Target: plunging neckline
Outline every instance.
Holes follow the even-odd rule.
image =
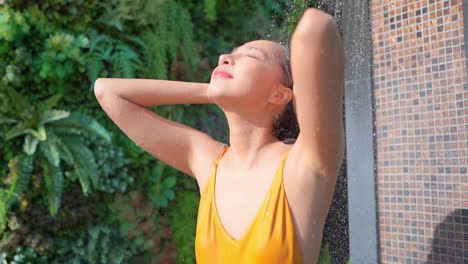
[[[284,166],[283,163],[287,156],[290,150],[285,153],[280,161],[279,165],[275,172],[275,174],[268,190],[262,201],[260,207],[258,208],[252,221],[243,235],[239,239],[235,239],[231,234],[229,234],[222,222],[219,215],[216,203],[216,179],[218,166],[219,162],[224,155],[227,149],[225,149],[220,159],[216,163],[214,167],[213,191],[212,202],[214,209],[216,221],[218,222],[218,226],[220,226],[221,231],[228,240],[235,244],[239,244],[246,239],[249,233],[251,233],[255,225],[259,218],[260,213],[261,213],[266,205],[268,200],[267,198],[270,197],[272,189],[274,186],[280,171]],[[281,170],[281,175],[283,172]],[[230,146],[225,147],[229,148]]]

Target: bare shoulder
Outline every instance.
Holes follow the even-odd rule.
[[[193,156],[193,165],[194,177],[197,181],[201,192],[215,162],[227,144],[213,139],[212,140],[203,142],[203,144],[199,144]]]

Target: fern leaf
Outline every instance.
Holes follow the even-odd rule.
[[[7,118],[1,115],[0,116],[0,124],[13,124],[19,122],[19,120],[10,118]]]
[[[143,33],[143,38],[146,43],[152,43],[152,45],[148,45],[144,53],[145,54],[144,58],[146,67],[142,69],[143,71],[143,75],[148,76],[148,78],[164,79],[168,79],[168,71],[166,66],[168,63],[165,46],[166,46],[165,30],[158,30],[164,26],[160,22],[157,26],[157,28],[154,32],[150,30]],[[157,36],[156,32],[160,33]]]
[[[90,189],[89,176],[86,172],[86,167],[83,167],[82,165],[75,155],[74,151],[69,147],[68,143],[72,140],[71,137],[67,137],[66,141],[63,141],[59,138],[57,138],[57,147],[58,145],[60,151],[64,154],[65,159],[70,165],[74,167],[74,171],[77,175],[84,194],[88,195]]]
[[[4,230],[6,226],[7,220],[8,222],[7,215],[7,192],[2,189],[0,189],[0,232],[1,234]]]
[[[39,103],[38,106],[37,110],[39,113],[43,113],[53,108],[61,98],[61,94],[57,94]]]
[[[83,131],[83,130],[75,128],[57,127],[50,126],[48,127],[48,131],[49,135],[52,131],[55,134],[63,136],[70,135],[82,135],[87,133]]]
[[[81,141],[77,140],[67,139],[67,144],[69,148],[73,154],[77,163],[76,166],[79,166],[80,168],[78,173],[88,175],[85,177],[91,177],[92,183],[95,188],[98,184],[98,178],[99,174],[93,153],[90,149],[83,145]]]
[[[141,62],[138,54],[127,45],[123,44],[118,44],[116,50],[112,57],[111,62],[115,68],[119,69],[122,73],[124,78],[134,78],[136,69],[141,65]]]
[[[49,124],[49,126],[76,129],[82,130],[84,132],[97,135],[109,142],[111,141],[110,135],[105,128],[100,125],[96,120],[85,114],[77,112],[72,112],[67,118],[61,119]]]
[[[126,35],[125,38],[127,40],[130,42],[132,42],[138,45],[140,49],[141,48],[143,49],[147,48],[147,47],[146,43],[139,38],[135,36],[131,35]]]
[[[102,42],[112,43],[112,38],[111,38],[107,35],[98,33],[95,29],[91,29],[89,32],[89,39],[91,39],[90,47],[90,52],[93,52],[98,45]]]
[[[28,133],[28,129],[32,130],[33,126],[32,121],[30,120],[25,120],[17,124],[7,132],[5,139],[8,140],[24,134]]]
[[[58,120],[64,118],[68,117],[70,113],[69,111],[61,110],[55,110],[51,109],[53,110],[47,110],[43,112],[42,112],[40,120],[39,125],[41,125]]]
[[[119,22],[121,21],[101,21],[105,24],[109,26],[114,27],[120,31],[121,32],[123,32],[123,28],[121,23]]]
[[[17,112],[21,112],[30,107],[30,103],[28,101],[26,97],[19,93],[14,89],[8,86],[6,88],[8,94],[10,98],[13,102],[13,104]]]
[[[26,134],[25,140],[23,146],[23,151],[29,155],[31,155],[35,152],[37,145],[39,141],[37,138],[33,137],[29,134],[27,136]]]
[[[56,166],[49,162],[46,158],[41,164],[44,171],[44,177],[46,185],[47,191],[47,197],[49,208],[50,214],[54,217],[56,216],[60,207],[64,183],[63,175],[60,167]]]
[[[54,166],[59,166],[60,162],[60,153],[56,142],[57,142],[55,138],[49,138],[51,139],[45,141],[38,145],[42,153],[47,160]]]
[[[13,173],[14,179],[12,184],[9,189],[9,191],[6,198],[7,202],[7,208],[9,208],[17,199],[20,195],[26,189],[30,179],[33,168],[33,163],[34,155],[29,155],[20,159],[11,169],[10,173]]]
[[[90,90],[91,92],[94,88],[94,83],[95,81],[101,73],[104,68],[104,65],[100,57],[95,54],[93,54],[87,57],[87,71],[88,79],[90,82]]]

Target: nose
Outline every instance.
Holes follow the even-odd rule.
[[[230,54],[222,54],[219,58],[218,65],[228,64],[232,65],[234,64],[234,60],[232,58]]]

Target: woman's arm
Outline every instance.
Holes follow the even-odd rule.
[[[304,13],[298,24],[291,40],[291,65],[294,84],[293,91],[300,133],[295,144],[304,158],[304,164],[313,164],[313,168],[321,175],[335,179],[341,166],[344,156],[345,143],[343,117],[344,55],[344,51],[338,29],[332,17],[326,13],[314,8],[309,8]]]
[[[192,177],[198,180],[197,176],[208,174],[207,169],[215,157],[223,148],[224,144],[215,140],[205,133],[201,131],[177,122],[164,118],[145,107],[151,106],[177,104],[211,103],[206,94],[208,83],[198,83],[162,80],[144,79],[99,78],[95,82],[94,92],[97,99],[103,109],[119,128],[136,144],[158,159]]]
[[[209,84],[205,83],[188,82],[152,79],[135,79],[113,78],[98,78],[95,83],[95,93],[98,94],[102,92],[103,88],[109,88],[105,92],[121,97],[129,101],[144,107],[147,107],[161,105],[184,104],[197,104],[212,103],[206,95],[206,90]]]

